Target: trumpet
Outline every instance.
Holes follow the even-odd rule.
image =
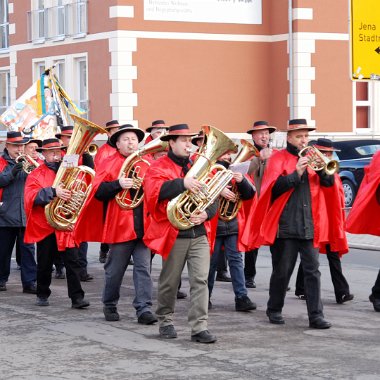
[[[339,163],[335,160],[331,160],[324,155],[314,146],[306,146],[298,153],[299,157],[305,157],[305,156],[309,158],[308,165],[311,169],[315,171],[319,171],[324,170],[326,174],[331,175],[335,174],[339,169]]]
[[[97,153],[98,149],[98,145],[94,143],[92,144],[90,144],[85,152],[86,153],[92,156],[95,156]]]
[[[23,166],[23,171],[27,174],[29,174],[35,169],[39,166],[39,163],[36,161],[30,156],[26,154],[20,154],[16,157],[15,162],[17,163],[22,162]]]

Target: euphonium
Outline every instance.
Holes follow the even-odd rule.
[[[220,156],[229,151],[236,153],[237,148],[233,141],[227,137],[224,133],[216,128],[209,126],[203,126],[202,129],[205,137],[204,142],[199,151],[198,156],[193,165],[185,176],[188,177],[194,177],[203,184],[203,188],[199,192],[195,193],[187,190],[170,201],[167,207],[167,216],[172,225],[178,229],[183,230],[191,228],[193,224],[190,220],[191,215],[195,215],[201,213],[214,202],[233,177],[233,173],[222,166],[215,163]]]
[[[219,218],[225,221],[229,221],[235,218],[242,204],[242,201],[238,192],[236,183],[234,183],[230,190],[235,193],[235,200],[228,200],[223,197],[220,198],[219,205]],[[242,148],[238,154],[233,161],[232,164],[236,164],[244,162],[256,157],[260,154],[257,148],[251,143],[246,140],[241,139],[240,142],[241,142]]]
[[[331,160],[324,155],[314,146],[306,146],[298,153],[299,157],[303,157],[307,156],[309,159],[308,165],[311,169],[315,171],[319,171],[324,170],[327,174],[331,175],[335,173],[339,170],[339,163],[335,160]]]
[[[33,170],[39,166],[39,163],[33,159],[30,155],[24,154],[18,154],[20,155],[16,157],[15,162],[17,163],[22,162],[23,166],[23,169],[25,173],[30,174]]]
[[[131,178],[133,179],[133,195],[131,194],[130,189],[125,189],[121,191],[116,195],[115,200],[120,207],[124,209],[133,209],[140,205],[143,200],[144,193],[143,191],[142,184],[145,174],[145,170],[142,166],[146,167],[150,165],[148,161],[142,158],[144,155],[157,153],[168,148],[168,142],[160,140],[160,138],[156,138],[145,145],[140,149],[128,156],[121,167],[118,178],[122,177]]]
[[[50,225],[59,230],[69,230],[76,222],[82,210],[87,197],[92,187],[92,181],[95,174],[94,170],[86,166],[66,167],[61,165],[57,173],[54,181],[51,187],[56,187],[61,184],[66,189],[70,190],[72,194],[70,200],[65,201],[57,197],[45,207],[45,215]],[[74,129],[67,150],[66,155],[82,155],[86,150],[93,139],[99,133],[107,133],[104,129],[97,125],[85,119],[71,113],[70,115],[74,122]]]

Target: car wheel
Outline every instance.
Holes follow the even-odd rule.
[[[352,207],[352,205],[354,201],[356,195],[356,191],[355,186],[350,180],[346,179],[345,178],[342,182],[343,186],[345,201],[345,207]]]

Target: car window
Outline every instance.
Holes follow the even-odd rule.
[[[377,152],[380,148],[380,145],[366,145],[362,146],[359,146],[355,148],[355,149],[359,155],[366,156],[371,156]]]
[[[339,161],[339,158],[336,152],[334,150],[333,154],[332,159],[335,160]]]

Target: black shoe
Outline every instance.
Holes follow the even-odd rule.
[[[191,341],[193,341],[201,343],[213,343],[217,341],[217,337],[211,334],[210,334],[208,330],[204,330],[197,334],[191,336]]]
[[[138,323],[146,325],[150,325],[155,323],[158,321],[156,317],[154,316],[152,312],[148,311],[143,313],[138,317]]]
[[[86,300],[83,298],[79,298],[81,299],[74,300],[72,302],[72,308],[78,309],[82,309],[87,307],[90,306],[90,303]]]
[[[235,310],[238,311],[246,311],[255,310],[257,306],[256,305],[255,303],[251,301],[249,297],[245,295],[237,298],[235,298]]]
[[[216,281],[227,282],[232,282],[231,276],[230,278],[226,273],[227,272],[218,272],[216,277]]]
[[[103,264],[106,262],[108,254],[108,252],[104,252],[100,251],[99,254],[99,262]]]
[[[31,294],[35,294],[37,293],[37,289],[35,285],[33,284],[34,285],[27,286],[23,288],[23,293]]]
[[[47,298],[45,297],[37,297],[37,299],[35,305],[40,306],[49,306],[49,302]]]
[[[269,319],[269,322],[273,324],[285,324],[285,321],[282,316],[281,312],[269,312],[267,309],[266,313]]]
[[[345,294],[339,297],[337,297],[336,301],[338,304],[342,304],[348,301],[349,301],[353,300],[354,296],[353,294],[347,293],[349,294]]]
[[[173,325],[168,325],[166,326],[160,326],[159,329],[159,333],[161,338],[170,339],[177,338],[177,333]]]
[[[63,269],[61,270],[56,270],[55,277],[54,275],[55,279],[66,279],[66,276],[64,271]]]
[[[177,299],[183,299],[187,298],[187,294],[186,293],[179,290],[177,292]]]
[[[103,311],[106,321],[119,321],[120,318],[116,307],[110,306],[112,307],[105,307],[107,306],[103,307]]]
[[[306,295],[304,294],[294,294],[301,300],[306,300]]]
[[[3,284],[0,284],[0,291],[7,291],[7,288],[5,283],[1,283]]]
[[[309,322],[309,326],[310,328],[319,329],[327,329],[331,327],[331,323],[330,323],[321,317],[319,318]]]
[[[376,298],[371,294],[369,297],[370,302],[374,303],[373,304],[374,310],[378,312],[380,312],[380,299]]]
[[[86,274],[80,277],[80,279],[81,282],[87,282],[93,280],[94,278],[93,276],[89,274]]]
[[[246,288],[256,288],[256,284],[254,280],[252,279],[247,279],[246,278],[245,283]]]

